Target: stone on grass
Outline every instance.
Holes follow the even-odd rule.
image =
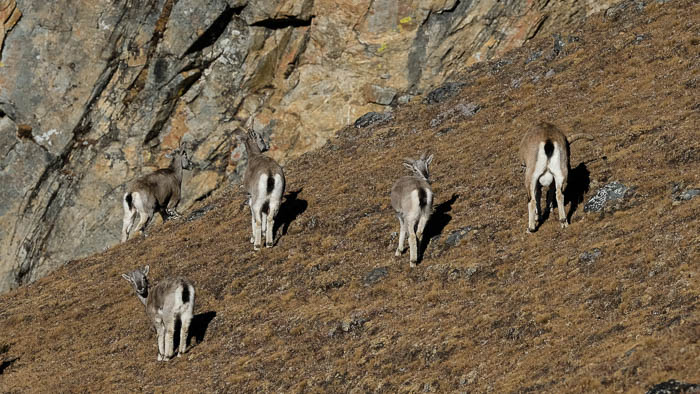
[[[579,259],[580,262],[588,265],[591,264],[597,260],[602,254],[601,250],[599,248],[595,248],[589,251],[586,251],[580,254]]]
[[[594,196],[584,205],[584,212],[599,212],[603,210],[609,202],[624,199],[630,188],[616,181],[606,185],[598,190]]]
[[[430,92],[424,100],[424,103],[431,104],[439,103],[444,101],[452,97],[458,93],[466,84],[458,82],[449,82],[436,89]]]
[[[370,286],[375,284],[381,280],[388,275],[388,271],[386,267],[379,267],[372,270],[365,276],[364,281],[365,286]]]
[[[470,231],[475,228],[472,226],[466,226],[453,231],[446,237],[445,244],[449,247],[451,247],[459,245],[460,241],[469,234]]]
[[[385,123],[393,118],[393,112],[385,112],[381,113],[375,112],[369,112],[357,119],[354,123],[354,128],[364,128],[372,125]]]
[[[653,386],[645,394],[669,394],[692,393],[700,393],[700,385],[681,382],[672,379]]]
[[[672,192],[673,193],[672,197],[674,205],[679,204],[684,201],[688,201],[699,195],[700,195],[700,188],[688,188],[682,192],[681,189],[682,187],[679,185],[674,185]]]
[[[448,120],[452,119],[456,117],[468,118],[475,115],[480,109],[480,107],[478,104],[470,103],[459,103],[454,107],[442,112],[437,115],[437,117],[431,120],[430,125],[432,127],[436,127]]]

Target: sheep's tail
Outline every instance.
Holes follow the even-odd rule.
[[[569,144],[570,144],[578,140],[583,139],[590,141],[594,140],[594,137],[590,136],[586,134],[581,133],[579,134],[575,134],[566,138]]]

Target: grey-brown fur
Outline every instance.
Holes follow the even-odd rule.
[[[593,139],[583,134],[574,135],[568,138],[555,126],[549,123],[543,122],[526,134],[521,141],[519,152],[521,163],[525,165],[525,183],[528,199],[528,232],[535,232],[540,213],[539,203],[541,191],[540,186],[549,186],[553,181],[557,204],[559,217],[562,228],[566,228],[568,224],[564,201],[564,194],[567,184],[570,167],[569,159],[570,155],[570,143],[581,138]],[[548,200],[547,205],[552,203]]]
[[[262,242],[262,233],[265,233],[265,245],[272,248],[274,237],[273,231],[275,218],[278,213],[285,187],[285,179],[283,171],[279,164],[272,159],[262,154],[269,148],[260,135],[252,130],[243,135],[238,134],[238,140],[245,145],[248,156],[248,163],[243,179],[243,185],[249,196],[249,204],[251,211],[252,234],[251,239],[255,250],[259,250]]]
[[[153,325],[157,333],[158,352],[157,361],[166,361],[174,356],[174,332],[176,320],[180,320],[181,326],[178,354],[179,357],[186,352],[188,333],[193,314],[195,299],[195,289],[191,282],[184,278],[169,278],[163,280],[155,286],[150,287],[148,281],[149,265],[126,274],[121,274],[132,286],[139,300],[144,304],[147,316]]]
[[[400,223],[399,243],[395,255],[400,256],[405,250],[405,237],[408,232],[410,255],[410,266],[414,267],[418,258],[418,247],[421,241],[423,232],[432,212],[433,193],[431,187],[428,167],[433,159],[433,155],[426,157],[424,153],[418,160],[406,159],[403,164],[414,174],[410,176],[405,176],[396,181],[391,190],[391,203],[396,213]]]
[[[139,222],[134,232],[143,232],[155,213],[159,213],[164,221],[171,216],[179,216],[175,209],[181,199],[181,189],[183,170],[190,168],[190,163],[186,150],[179,148],[167,157],[172,157],[172,162],[168,168],[161,169],[140,178],[131,184],[124,195],[123,200],[124,215],[121,241],[125,242],[128,238],[135,219],[135,214],[139,212]]]

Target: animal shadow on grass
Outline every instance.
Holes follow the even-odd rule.
[[[589,191],[590,185],[590,173],[585,163],[583,162],[576,167],[569,170],[567,180],[567,186],[564,192],[564,201],[565,207],[569,202],[570,206],[567,216],[567,221],[571,224],[571,219],[578,207],[584,200],[584,195]],[[545,207],[539,220],[538,227],[544,223],[549,217],[553,208],[557,206],[556,201],[554,182],[548,189],[545,200]],[[542,187],[538,185],[539,189]]]
[[[418,257],[419,262],[422,261],[424,254],[431,239],[436,236],[441,234],[445,227],[451,221],[452,216],[446,213],[451,211],[453,205],[459,197],[459,194],[452,194],[450,199],[443,202],[435,207],[434,211],[426,225],[422,239],[419,246]]]
[[[188,334],[190,342],[190,346],[192,346],[192,339],[196,339],[197,344],[201,343],[204,339],[207,330],[210,323],[216,316],[216,311],[209,311],[207,312],[198,314],[194,316],[191,322],[189,332]],[[175,333],[179,333],[179,329],[176,327]],[[176,337],[176,343],[179,343],[177,339]]]
[[[300,199],[297,196],[302,192],[303,188],[288,193],[283,197],[285,197],[284,201],[281,205],[275,221],[275,227],[272,231],[276,234],[278,229],[282,228],[282,235],[286,235],[289,227],[292,222],[307,209],[308,204],[306,200]]]
[[[6,369],[19,359],[19,357],[15,357],[15,358],[4,360],[0,363],[0,375],[2,375],[5,370]],[[4,345],[0,346],[0,355],[7,353],[9,349],[9,345]]]
[[[18,360],[19,360],[19,357],[15,357],[6,361],[2,361],[0,364],[0,375],[2,375],[4,373],[5,369],[9,367]]]
[[[570,208],[567,217],[569,224],[573,215],[584,199],[584,195],[590,190],[590,172],[585,163],[582,162],[575,168],[569,171],[567,186],[565,193],[565,204],[570,201]]]

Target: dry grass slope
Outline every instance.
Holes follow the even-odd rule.
[[[40,281],[0,297],[0,392],[111,390],[230,392],[278,391],[287,392],[351,391],[362,392],[560,392],[641,391],[665,379],[700,382],[700,280],[700,197],[673,205],[672,182],[700,188],[700,2],[680,0],[661,5],[651,1],[642,12],[631,6],[613,17],[593,16],[584,28],[565,37],[558,55],[549,37],[511,53],[499,62],[480,64],[454,78],[467,85],[455,96],[438,104],[415,103],[397,108],[392,122],[361,129],[347,128],[323,148],[287,165],[288,191],[301,190],[281,208],[289,227],[274,248],[255,253],[248,242],[250,218],[241,193],[231,191],[203,204],[214,208],[190,221],[178,220],[154,227],[148,239],[139,238],[95,256],[71,263]],[[528,209],[516,150],[523,132],[540,119],[554,122],[569,134],[583,132],[595,136],[595,142],[579,141],[572,147],[572,167],[579,167],[574,185],[588,200],[600,186],[617,179],[635,190],[616,210],[587,214],[579,204],[566,231],[551,216],[533,236],[525,233]],[[140,304],[120,274],[142,264],[150,264],[153,279],[182,274],[195,282],[197,297],[194,346],[183,358],[157,364],[155,338]],[[405,172],[399,160],[423,150],[435,152],[433,172],[437,211],[429,231],[433,237],[418,268],[408,269],[408,257],[393,258],[398,224],[389,205],[390,184]],[[429,123],[439,115],[469,101],[482,107],[473,117],[455,115],[433,128]],[[372,285],[365,282],[368,272],[384,266],[388,274]],[[447,236],[462,228],[463,237],[456,246]],[[580,258],[596,248],[601,252],[597,258]]]

